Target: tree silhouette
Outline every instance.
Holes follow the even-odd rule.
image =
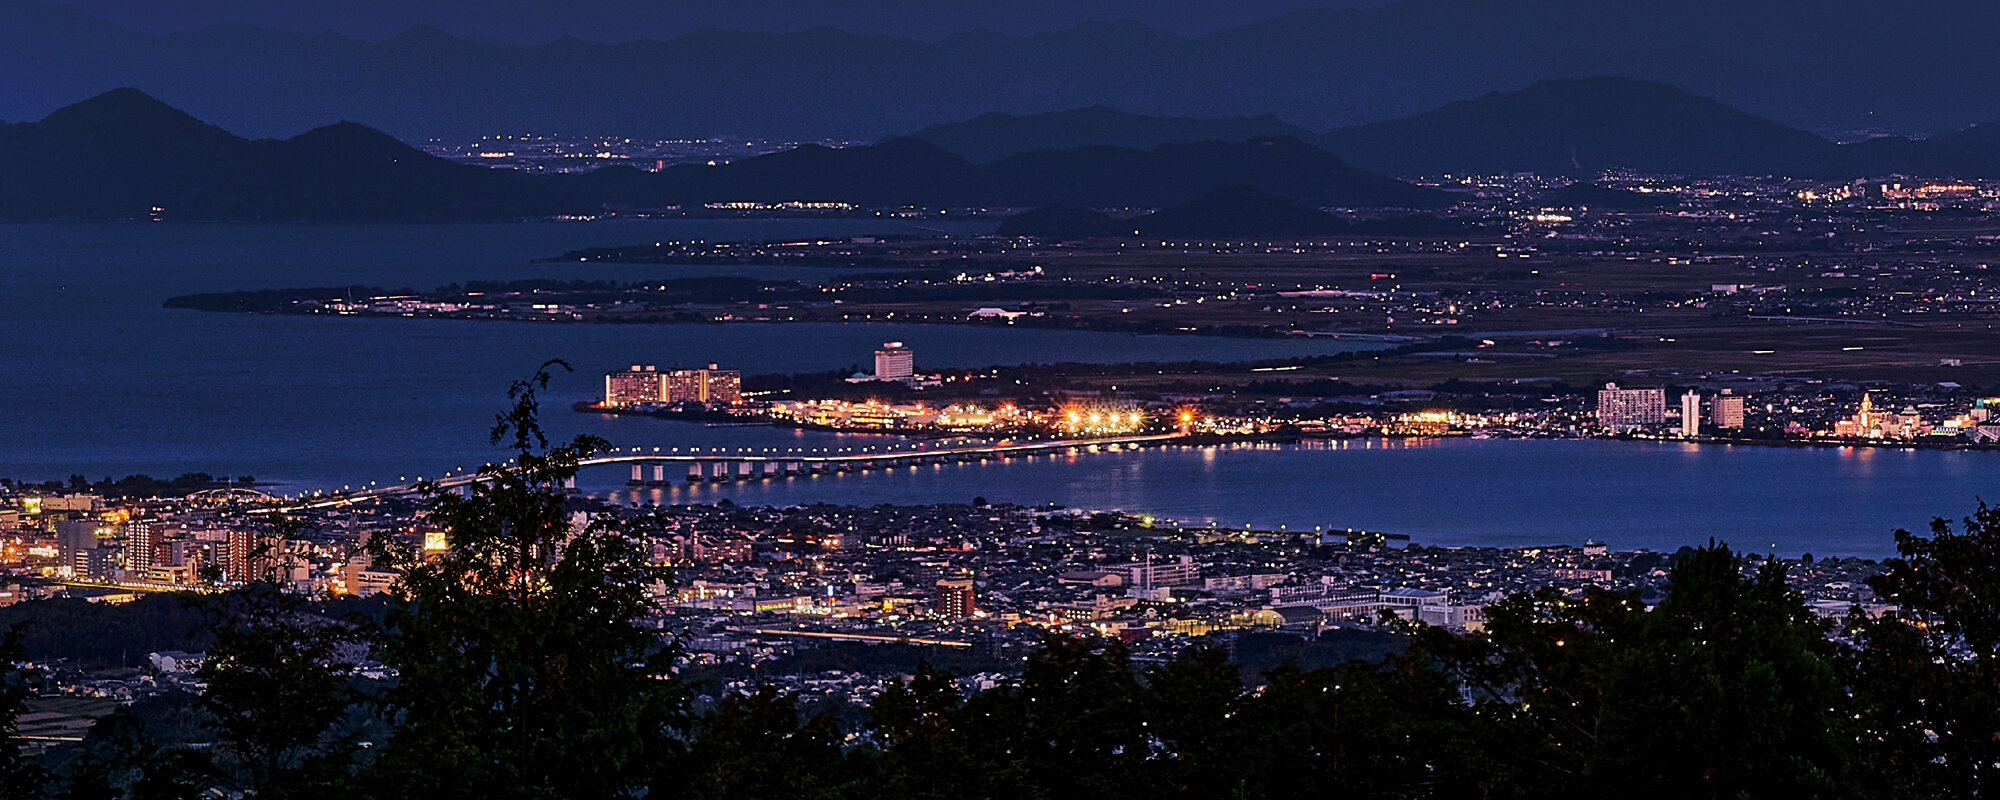
[[[262,581],[201,601],[216,639],[197,673],[207,687],[199,701],[219,739],[218,756],[230,786],[259,797],[305,797],[326,794],[346,776],[357,749],[338,729],[361,698],[348,677],[359,643],[356,629],[315,612],[311,598]]]
[[[43,796],[49,777],[42,767],[28,759],[20,747],[11,745],[18,735],[19,718],[26,709],[26,701],[30,693],[27,675],[17,665],[27,661],[26,638],[26,623],[17,623],[0,636],[0,800],[22,800]]]
[[[716,711],[700,722],[698,739],[677,775],[661,777],[652,790],[665,797],[714,798],[742,798],[746,800],[805,800],[855,795],[849,763],[842,749],[842,731],[828,713],[803,718],[793,697],[766,683],[747,693],[731,692],[723,697]]]
[[[2000,509],[1982,503],[1956,527],[1942,517],[1933,521],[1929,538],[1896,530],[1898,558],[1888,560],[1885,572],[1868,580],[1877,595],[1899,607],[1874,621],[1859,616],[1850,622],[1857,639],[1855,693],[1862,703],[1867,756],[1882,793],[1899,792],[1912,797],[1964,797],[1989,795],[2000,788]]]
[[[1636,595],[1592,590],[1577,598],[1551,587],[1489,605],[1485,632],[1459,637],[1435,628],[1418,629],[1416,651],[1462,682],[1473,702],[1478,740],[1491,749],[1486,760],[1511,772],[1492,787],[1504,794],[1544,797],[1834,797],[1844,793],[1852,731],[1834,645],[1825,638],[1826,628],[1787,585],[1782,563],[1773,558],[1747,579],[1744,561],[1726,546],[1713,544],[1675,555],[1668,598],[1650,612]]]
[[[649,547],[608,515],[572,527],[563,488],[581,460],[605,448],[604,441],[586,435],[552,449],[540,426],[538,394],[562,362],[553,360],[510,390],[511,408],[498,416],[491,438],[512,446],[513,465],[487,465],[466,497],[431,488],[430,521],[443,527],[449,550],[427,557],[418,543],[379,536],[368,545],[377,560],[403,572],[394,592],[401,605],[388,615],[376,642],[382,661],[397,670],[400,679],[386,698],[399,726],[369,775],[369,789],[383,797],[614,797],[638,794],[659,763],[674,752],[685,717],[685,693],[672,675],[672,651],[640,622],[653,608],[646,587],[666,574],[648,564]]]

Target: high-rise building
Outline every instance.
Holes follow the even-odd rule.
[[[1744,427],[1744,398],[1733,394],[1732,390],[1724,389],[1721,394],[1710,398],[1710,412],[1709,417],[1712,425],[1719,430],[1738,429]]]
[[[1684,393],[1681,399],[1681,419],[1680,428],[1682,436],[1691,438],[1700,435],[1701,409],[1701,396],[1696,392],[1691,390]]]
[[[674,370],[666,374],[663,401],[671,404],[689,402],[697,402],[709,406],[737,405],[741,400],[741,371],[719,369],[718,364],[710,363],[706,369]]]
[[[226,532],[225,542],[218,553],[217,562],[229,581],[249,581],[251,577],[257,544],[257,537],[249,530],[231,529]]]
[[[663,401],[672,404],[692,402],[705,402],[706,382],[703,370],[674,370],[666,374]]]
[[[973,615],[976,610],[974,581],[970,579],[943,579],[936,582],[936,614],[949,617],[968,617]]]
[[[877,380],[890,381],[904,381],[914,377],[914,353],[900,341],[885,342],[881,349],[876,350],[874,356],[875,370],[874,375]]]
[[[1610,431],[1619,432],[1649,425],[1659,425],[1666,421],[1664,389],[1619,389],[1616,383],[1608,383],[1598,392],[1597,417],[1599,424]]]
[[[98,521],[91,519],[79,519],[77,520],[61,520],[54,523],[58,550],[66,563],[74,559],[78,553],[96,548],[98,544],[96,533],[99,526]]]
[[[124,552],[127,567],[136,572],[155,565],[156,559],[155,546],[159,539],[158,532],[158,523],[146,520],[130,520],[125,525],[125,533],[126,543]]]
[[[720,370],[717,364],[711,363],[706,371],[706,391],[708,398],[704,402],[710,405],[736,405],[741,403],[741,375],[739,370]]]
[[[229,529],[217,550],[217,564],[223,571],[227,580],[235,582],[246,582],[270,579],[279,575],[285,560],[285,540],[279,536],[242,529]]]
[[[619,407],[663,402],[665,396],[663,376],[655,366],[634,364],[629,369],[608,373],[605,378],[604,406]]]

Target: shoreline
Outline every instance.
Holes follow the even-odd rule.
[[[1196,445],[1236,443],[1296,444],[1309,440],[1358,440],[1469,439],[1504,440],[1621,441],[1662,444],[1748,446],[1811,449],[1857,448],[1989,452],[2000,452],[2000,443],[1984,444],[1973,442],[1925,442],[1886,440],[1773,439],[1706,437],[1697,439],[1653,438],[1624,435],[1608,436],[1544,436],[1502,435],[1475,437],[1472,431],[1440,434],[1319,434],[1274,432],[1261,434],[1211,434],[1184,436],[1177,443]],[[577,401],[570,407],[577,412],[618,416],[636,416],[687,422],[701,422],[710,427],[771,427],[841,434],[864,434],[894,436],[912,440],[963,439],[993,440],[1021,435],[1017,432],[987,433],[828,426],[765,418],[750,419],[726,412],[652,411],[604,408],[591,401]]]
[[[422,313],[354,311],[332,313],[280,310],[244,310],[169,306],[174,310],[246,315],[380,319],[426,319],[481,323],[493,322],[570,325],[643,326],[719,325],[866,324],[930,325],[982,329],[1023,329],[1127,334],[1137,336],[1188,337],[1253,340],[1328,340],[1386,345],[1432,342],[1439,337],[1403,334],[1344,331],[1310,331],[1268,326],[1177,326],[1129,324],[1106,320],[1106,324],[1091,324],[1087,318],[1068,318],[1064,321],[1086,324],[1049,324],[982,321],[978,318],[938,319],[920,317],[872,319],[838,319],[719,318],[686,319],[682,318],[643,319],[613,318],[575,314],[522,314],[509,316],[461,313]]]

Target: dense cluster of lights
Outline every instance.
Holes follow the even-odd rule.
[[[1063,409],[1056,423],[1059,431],[1067,435],[1096,436],[1129,434],[1142,430],[1145,417],[1135,409],[1118,407],[1072,406]]]

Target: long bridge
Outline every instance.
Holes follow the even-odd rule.
[[[776,451],[715,450],[707,453],[672,450],[635,448],[630,451],[608,453],[578,462],[581,467],[615,464],[629,464],[631,485],[662,485],[672,482],[668,465],[684,465],[688,482],[747,480],[837,472],[864,471],[913,464],[995,460],[1041,453],[1132,448],[1164,444],[1183,438],[1178,434],[1152,435],[1042,441],[1010,441],[953,447],[806,453]]]
[[[629,485],[655,486],[673,483],[672,471],[681,472],[689,482],[727,482],[799,477],[817,474],[865,471],[917,464],[1000,460],[1042,454],[1130,449],[1171,444],[1185,438],[1179,433],[1036,441],[1003,440],[982,444],[889,450],[874,448],[808,451],[778,449],[678,448],[618,448],[577,462],[579,469],[621,464],[630,466]],[[487,475],[470,471],[426,481],[422,478],[401,484],[302,498],[288,509],[326,508],[376,498],[412,494],[425,484],[442,489],[456,489],[492,479]],[[566,488],[576,488],[573,477]]]

